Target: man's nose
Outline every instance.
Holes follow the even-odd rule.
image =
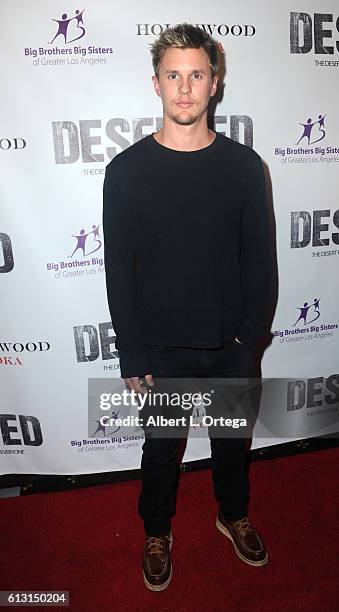
[[[191,91],[191,87],[189,79],[189,77],[183,77],[181,80],[179,90],[180,93],[185,94],[189,93]]]

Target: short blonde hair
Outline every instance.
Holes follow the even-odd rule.
[[[155,75],[159,78],[159,65],[167,49],[172,48],[203,48],[209,58],[212,77],[216,75],[218,71],[218,43],[204,30],[191,24],[183,23],[170,28],[165,29],[151,47],[152,62]]]

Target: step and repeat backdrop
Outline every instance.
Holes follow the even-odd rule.
[[[102,191],[105,167],[114,156],[161,126],[162,107],[153,89],[150,44],[166,27],[187,21],[207,30],[218,42],[226,63],[223,94],[215,109],[215,130],[254,148],[263,158],[271,181],[276,229],[279,295],[272,327],[273,341],[263,354],[262,377],[279,379],[275,387],[264,390],[252,448],[328,433],[334,436],[339,429],[339,317],[338,300],[339,224],[339,6],[334,0],[296,0],[282,3],[278,0],[207,2],[199,0],[165,3],[128,0],[122,4],[105,0],[86,2],[3,0],[1,7],[1,83],[0,148],[1,170],[0,260],[1,306],[0,335],[0,473],[76,474],[139,468],[143,435],[138,426],[126,436],[119,426],[104,428],[93,418],[88,427],[88,380],[120,378],[119,363],[107,303],[103,262]],[[207,430],[205,438],[189,438],[183,461],[209,457]]]

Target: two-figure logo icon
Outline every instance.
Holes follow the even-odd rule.
[[[85,229],[81,229],[78,235],[71,235],[77,239],[77,243],[72,253],[69,257],[73,257],[73,256],[79,249],[82,250],[82,255],[87,256],[95,252],[101,248],[102,242],[100,238],[99,229],[99,225],[92,225],[92,230],[86,233]],[[86,242],[89,236],[93,235],[93,249],[85,253],[86,246]]]
[[[120,428],[120,426],[114,426],[112,424],[113,430],[111,430],[108,434],[107,427],[107,426],[102,424],[99,419],[93,419],[91,420],[97,423],[97,428],[92,435],[88,436],[91,437],[100,437],[96,435],[101,432],[102,432],[104,438],[107,435],[111,436],[112,435],[118,432]],[[111,423],[113,424],[115,421],[119,416],[120,410],[119,410],[111,412],[112,416],[110,419]]]
[[[52,19],[54,21],[58,24],[58,29],[54,37],[49,44],[52,44],[58,36],[63,36],[65,44],[71,43],[82,38],[85,34],[85,31],[83,19],[83,15],[85,8],[81,11],[76,9],[74,17],[68,18],[66,13],[62,14],[61,18],[60,20]],[[67,34],[70,23],[74,21],[76,24],[76,29],[73,34],[78,34],[77,30],[80,30],[80,35],[76,36],[70,40],[67,40]]]
[[[312,119],[310,118],[307,119],[306,123],[299,123],[304,128],[303,132],[299,140],[296,144],[297,145],[304,139],[302,138],[307,138],[308,145],[314,144],[322,140],[325,136],[325,127],[324,123],[326,115],[319,115],[317,121],[312,122]],[[317,131],[313,137],[316,139],[311,140],[313,131]]]
[[[299,318],[297,320],[293,325],[294,327],[302,319],[304,325],[311,323],[318,319],[320,316],[319,303],[321,298],[314,298],[314,302],[312,304],[308,304],[306,301],[303,306],[297,308],[300,312]],[[314,317],[309,319],[308,317]]]

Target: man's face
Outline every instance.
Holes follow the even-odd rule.
[[[159,78],[153,76],[153,82],[156,93],[162,98],[164,113],[169,119],[180,125],[192,125],[198,121],[206,111],[210,97],[215,95],[217,87],[218,76],[212,78],[208,55],[202,48],[196,49],[189,49],[171,48],[166,50],[159,67]]]

